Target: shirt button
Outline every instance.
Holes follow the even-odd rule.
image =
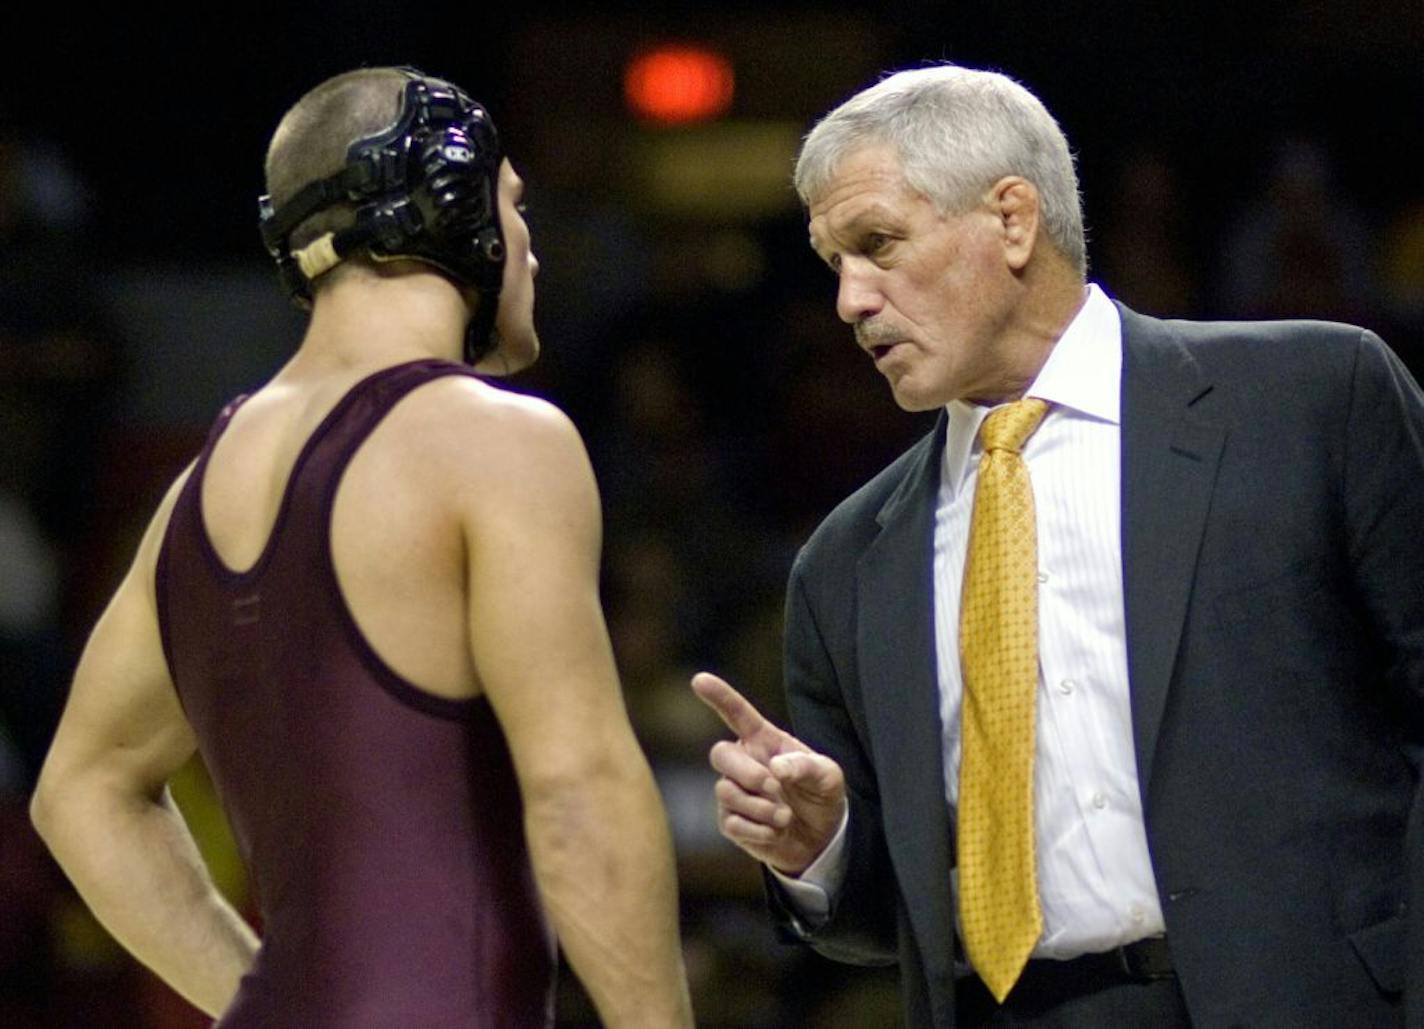
[[[1037,581],[1041,584],[1046,583],[1050,577],[1046,571],[1040,570],[1037,575]]]
[[[1129,908],[1129,913],[1131,921],[1136,924],[1142,923],[1145,918],[1145,912],[1143,908],[1140,904],[1134,903]]]
[[[1076,689],[1077,685],[1076,681],[1072,679],[1064,679],[1059,683],[1057,687],[1060,692],[1065,695],[1070,694]]]
[[[1107,799],[1102,792],[1097,792],[1092,795],[1091,802],[1093,807],[1100,810],[1106,807],[1107,803]]]

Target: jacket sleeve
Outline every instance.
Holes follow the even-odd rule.
[[[784,940],[810,943],[818,952],[833,960],[862,965],[888,965],[897,961],[895,882],[881,825],[879,798],[874,771],[846,704],[841,674],[823,635],[804,579],[804,550],[792,571],[787,594],[785,624],[785,686],[793,732],[810,747],[836,760],[846,776],[849,807],[846,877],[841,889],[831,898],[830,915],[823,925],[811,926],[801,919],[773,878],[766,875],[768,902],[778,933]]]
[[[1379,642],[1384,679],[1392,703],[1397,704],[1409,731],[1416,767],[1424,763],[1424,393],[1394,353],[1375,334],[1364,331],[1357,349],[1345,446],[1344,494],[1347,514],[1349,556],[1361,611]],[[1409,1024],[1424,1026],[1424,795],[1416,796],[1407,839],[1408,870],[1407,937],[1405,977]]]
[[[1424,725],[1424,562],[1424,394],[1392,351],[1374,333],[1364,332],[1358,348],[1346,435],[1345,499],[1347,507],[1349,557],[1365,615],[1380,637],[1386,654],[1385,680]]]

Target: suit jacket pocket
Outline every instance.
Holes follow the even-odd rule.
[[[1385,993],[1397,995],[1403,992],[1404,984],[1404,956],[1406,925],[1405,915],[1400,913],[1350,934],[1348,939],[1378,988]]]

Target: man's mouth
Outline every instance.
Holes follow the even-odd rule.
[[[855,329],[856,340],[872,358],[877,365],[898,345],[905,342],[904,338],[894,333],[890,326],[873,326],[862,324]]]
[[[882,360],[905,340],[893,340],[888,342],[871,344],[867,349],[877,366],[878,366]]]

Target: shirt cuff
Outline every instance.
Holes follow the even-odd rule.
[[[795,913],[814,927],[819,927],[828,919],[832,902],[844,881],[846,868],[845,839],[848,823],[849,804],[847,805],[836,833],[816,859],[798,876],[788,876],[769,866],[769,870],[785,893]]]

